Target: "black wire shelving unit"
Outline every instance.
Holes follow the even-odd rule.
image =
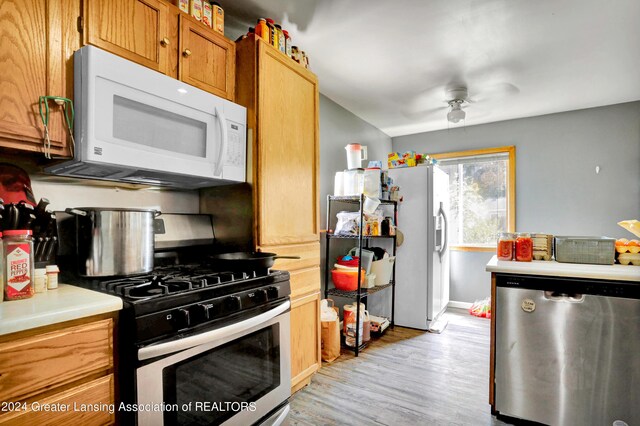
[[[367,297],[390,288],[391,294],[391,310],[390,327],[393,328],[394,324],[395,302],[395,261],[393,265],[391,279],[388,284],[371,288],[363,288],[359,286],[355,291],[345,291],[334,288],[329,288],[331,263],[330,254],[330,241],[336,239],[349,239],[358,241],[358,254],[359,258],[357,283],[361,283],[361,273],[362,249],[369,248],[369,241],[380,239],[392,240],[392,255],[396,256],[397,247],[396,242],[396,235],[372,236],[363,235],[364,214],[363,209],[365,196],[361,194],[360,196],[327,196],[327,202],[325,258],[325,267],[324,294],[325,300],[329,296],[338,296],[352,299],[356,301],[356,329],[355,343],[360,340],[359,330],[360,322],[360,301],[366,305]],[[355,235],[336,235],[331,232],[332,206],[336,203],[357,205],[359,209],[360,219],[359,233]],[[342,336],[341,341],[344,348],[354,351],[356,358],[362,350],[368,346],[368,342],[364,342],[358,346],[349,346],[344,343],[344,336]],[[381,205],[388,205],[393,206],[393,216],[396,227],[398,222],[398,202],[389,200],[380,200]]]

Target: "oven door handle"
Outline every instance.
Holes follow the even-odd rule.
[[[140,361],[170,354],[204,344],[236,334],[241,333],[269,320],[289,310],[291,301],[287,300],[286,302],[268,311],[256,316],[240,322],[224,327],[177,340],[141,348],[138,351],[138,358]]]

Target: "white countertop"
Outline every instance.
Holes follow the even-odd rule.
[[[58,289],[50,290],[45,293],[39,293],[28,299],[13,301],[5,301],[0,304],[0,335],[32,329],[38,327],[120,310],[123,306],[121,298],[70,285],[60,284]]]
[[[601,279],[625,281],[640,281],[640,266],[626,265],[614,264],[616,265],[599,265],[585,264],[563,263],[552,261],[535,261],[530,262],[502,261],[497,260],[497,256],[495,254],[486,266],[486,271],[513,274],[552,276],[571,277],[594,279]]]

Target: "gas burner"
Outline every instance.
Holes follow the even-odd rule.
[[[155,297],[191,290],[193,287],[191,282],[187,280],[170,279],[155,277],[152,281],[147,283],[124,287],[122,295],[129,298],[136,299]]]

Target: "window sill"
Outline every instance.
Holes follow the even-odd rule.
[[[452,246],[449,248],[453,251],[478,252],[496,252],[496,247],[479,246],[465,245],[455,245],[457,246]]]

